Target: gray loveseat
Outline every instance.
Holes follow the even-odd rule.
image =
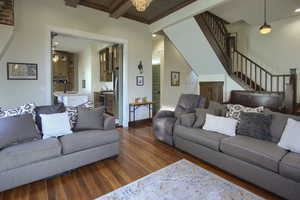
[[[174,119],[176,122],[172,128],[173,132],[171,134],[174,146],[179,149],[191,154],[236,176],[272,192],[287,199],[296,200],[300,199],[300,154],[287,151],[278,146],[277,144],[282,134],[288,118],[293,118],[300,121],[300,117],[278,113],[265,109],[265,113],[272,116],[271,131],[272,141],[265,141],[246,136],[239,135],[232,137],[227,136],[219,133],[207,131],[200,128],[194,128],[192,120],[195,120],[195,117],[190,117],[194,114],[186,114]],[[224,113],[224,108],[221,104],[211,103],[208,109],[221,109],[219,113]],[[158,115],[163,115],[160,113],[168,113],[168,116],[172,116],[170,112],[161,111]],[[187,123],[188,119],[192,122]],[[154,126],[156,121],[154,121]]]
[[[104,114],[103,122],[104,126],[103,130],[92,130],[76,132],[72,134],[56,138],[42,139],[38,139],[23,143],[9,146],[0,150],[0,192],[6,190],[22,185],[56,175],[97,161],[116,156],[119,154],[119,134],[115,128],[115,121],[114,117]]]

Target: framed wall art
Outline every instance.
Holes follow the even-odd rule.
[[[38,66],[37,64],[27,63],[16,63],[8,62],[7,65],[7,80],[38,80]]]
[[[144,86],[144,76],[137,76],[136,79],[136,85],[139,86]]]
[[[180,86],[180,72],[171,72],[171,86],[178,87]]]

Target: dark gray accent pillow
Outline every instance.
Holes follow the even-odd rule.
[[[100,107],[98,108],[93,110],[87,109],[83,109],[79,108],[78,111],[78,121],[74,129],[76,131],[95,130],[104,130],[104,117],[105,107]]]
[[[221,104],[217,102],[213,101],[210,101],[209,104],[208,109],[211,110],[215,110],[217,116],[221,116],[225,117],[226,116],[227,108],[225,104]]]
[[[186,114],[182,114],[180,117],[180,124],[186,127],[193,127],[193,125],[196,119],[196,117],[194,113],[190,113]]]
[[[240,118],[240,122],[238,127],[237,134],[251,137],[262,140],[266,140],[271,141],[271,133],[270,129],[272,121],[272,117],[269,115],[265,115],[261,113],[255,113],[241,112]]]
[[[22,143],[31,141],[35,139],[40,139],[41,137],[37,130],[36,129],[32,114],[23,114],[25,115],[21,115],[0,119],[0,149],[19,143]]]
[[[298,116],[286,114],[281,113],[277,112],[274,112],[268,109],[264,109],[264,113],[267,115],[271,115],[272,116],[272,120],[271,127],[270,129],[272,138],[272,142],[277,143],[279,142],[282,135],[286,126],[288,118],[295,119],[293,120],[300,121],[300,117]]]
[[[42,124],[40,114],[49,114],[62,113],[66,111],[64,104],[56,104],[58,105],[43,106],[39,106],[35,108],[36,115],[35,120],[38,128],[41,133],[42,131]]]
[[[219,114],[219,111],[218,110],[210,109],[204,109],[198,108],[200,109],[196,109],[196,121],[193,126],[193,128],[202,128],[205,123],[206,118],[206,114],[217,115]]]

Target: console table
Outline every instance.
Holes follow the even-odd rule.
[[[149,119],[153,118],[152,117],[153,104],[154,106],[155,102],[154,102],[143,102],[139,103],[130,103],[129,106],[129,122],[134,122],[135,125],[136,119],[136,111],[139,107],[146,106],[148,107],[149,113]],[[132,118],[133,115],[133,120]]]

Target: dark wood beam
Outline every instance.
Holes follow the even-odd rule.
[[[124,15],[132,6],[132,4],[130,0],[126,0],[124,1],[119,5],[110,13],[110,16],[117,19],[118,18]]]
[[[76,8],[78,5],[80,1],[81,0],[65,0],[66,7],[67,6],[68,6]]]

